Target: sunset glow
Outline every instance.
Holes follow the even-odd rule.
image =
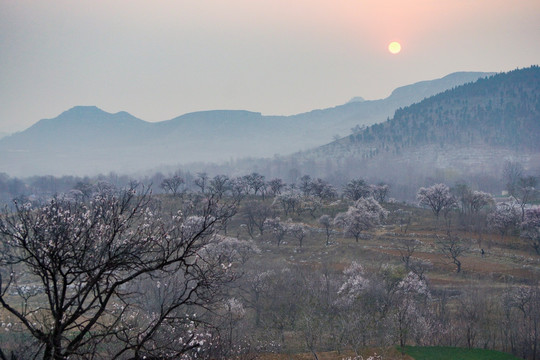
[[[148,121],[160,121],[195,111],[213,109],[247,109],[265,114],[294,114],[337,105],[356,95],[373,100],[385,98],[396,88],[417,81],[438,78],[457,71],[505,71],[538,63],[540,47],[529,45],[538,42],[539,0],[521,0],[517,3],[501,0],[456,1],[452,0],[403,0],[267,1],[232,0],[227,1],[165,0],[157,7],[153,2],[120,0],[114,2],[26,1],[0,0],[0,43],[2,47],[0,54],[0,132],[10,133],[23,130],[42,118],[52,117],[76,105],[95,105],[112,112],[127,111]]]

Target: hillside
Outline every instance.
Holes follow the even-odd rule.
[[[505,160],[518,160],[523,162],[530,168],[538,167],[540,150],[540,72],[538,65],[530,68],[499,74],[451,89],[412,105],[398,109],[393,117],[385,122],[360,129],[346,137],[311,151],[295,155],[298,159],[323,161],[334,159],[344,162],[348,160],[364,163],[368,167],[391,172],[398,165],[407,166],[418,171],[429,168],[453,168],[459,171],[496,171]]]
[[[0,139],[0,169],[14,176],[24,176],[46,174],[92,175],[101,172],[132,172],[167,165],[172,166],[189,163],[205,161],[219,162],[246,157],[270,157],[276,154],[286,154],[315,147],[328,142],[336,135],[349,133],[351,128],[360,125],[368,125],[383,121],[393,114],[395,110],[445,90],[490,74],[486,73],[459,72],[436,80],[424,81],[396,89],[387,99],[366,101],[355,101],[331,108],[290,116],[266,116],[255,112],[227,110],[204,111],[183,115],[167,121],[149,123],[124,112],[112,114],[93,106],[72,108],[53,119],[44,119],[22,132]]]
[[[540,133],[540,68],[533,67],[493,76],[487,79],[481,79],[474,83],[464,85],[429,98],[419,103],[397,110],[393,118],[387,122],[373,126],[348,138],[351,143],[375,143],[385,151],[399,152],[403,148],[429,144],[479,145],[500,146],[519,151],[540,151],[540,143],[537,138]]]

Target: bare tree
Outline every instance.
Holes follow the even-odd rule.
[[[415,239],[406,239],[402,244],[399,249],[401,259],[405,266],[406,271],[409,272],[411,268],[411,261],[412,256],[417,249],[419,248],[422,243],[419,241]]]
[[[308,233],[308,229],[304,224],[300,223],[289,223],[287,227],[287,232],[299,242],[299,247],[302,248],[304,239]]]
[[[537,198],[538,192],[536,188],[537,184],[537,179],[533,176],[528,176],[526,177],[521,177],[518,181],[511,194],[520,207],[521,209],[521,221],[525,221],[525,210],[526,206],[532,202]]]
[[[300,178],[300,182],[299,187],[300,191],[302,192],[304,196],[309,196],[311,193],[311,187],[312,181],[310,176],[309,175],[305,175]]]
[[[462,264],[460,258],[464,253],[468,251],[469,248],[458,236],[451,235],[441,238],[437,237],[437,243],[439,247],[443,254],[453,262],[456,266],[456,273],[460,273]]]
[[[518,184],[519,179],[523,177],[524,173],[524,168],[522,164],[518,162],[510,161],[506,161],[503,167],[502,176],[505,183],[506,189],[509,194],[513,194]]]
[[[379,203],[383,203],[385,202],[387,197],[390,190],[390,186],[381,182],[376,185],[370,185],[371,191],[373,195],[373,196]]]
[[[194,181],[194,184],[201,189],[201,193],[205,193],[205,192],[207,188],[209,178],[207,173],[205,172],[199,172],[201,173],[197,173],[197,177]]]
[[[278,216],[275,218],[270,218],[266,219],[264,223],[264,227],[268,229],[273,233],[275,238],[276,238],[277,246],[279,247],[284,238],[287,233],[287,228],[288,230],[287,224],[283,223]]]
[[[178,175],[171,176],[173,177],[163,179],[163,180],[159,186],[167,192],[171,192],[173,195],[177,195],[179,189],[181,185],[185,183],[184,179]]]
[[[225,175],[215,175],[210,181],[209,187],[210,187],[212,193],[214,193],[220,196],[224,195],[231,187],[231,182],[229,177]]]
[[[467,199],[467,203],[469,208],[469,213],[473,215],[478,214],[482,208],[488,208],[496,204],[491,194],[480,191],[471,191],[468,195]]]
[[[300,207],[301,201],[300,195],[296,192],[292,191],[286,191],[276,196],[274,200],[274,204],[279,204],[282,208],[285,216],[288,216],[290,212],[295,212]]]
[[[31,336],[37,344],[30,357],[48,359],[66,359],[72,357],[95,358],[109,358],[177,357],[200,346],[197,333],[186,314],[185,309],[206,308],[219,299],[221,285],[233,279],[223,255],[211,250],[215,237],[214,223],[229,216],[228,206],[223,206],[219,198],[208,198],[199,203],[192,216],[177,214],[168,218],[162,217],[152,205],[152,199],[147,190],[131,188],[120,193],[108,192],[96,195],[89,203],[75,202],[54,198],[43,206],[16,203],[14,212],[6,210],[0,217],[0,237],[2,241],[0,256],[0,303],[3,309],[17,319],[17,327]],[[143,301],[153,293],[157,295],[157,302]],[[154,291],[147,291],[149,285]]]
[[[412,212],[410,211],[405,210],[401,209],[398,209],[394,211],[394,215],[397,217],[397,221],[399,225],[401,233],[402,232],[406,234],[411,223],[412,217]]]
[[[297,214],[300,214],[300,212],[308,212],[313,219],[317,218],[316,213],[319,212],[322,208],[323,204],[321,200],[315,197],[312,196],[302,197],[300,204],[301,205],[297,207]]]
[[[337,197],[337,191],[332,185],[325,181],[319,178],[317,178],[311,182],[310,189],[310,194],[319,198],[323,200],[331,200]]]
[[[326,238],[326,245],[328,246],[330,241],[331,233],[332,235],[333,219],[328,215],[326,214],[321,216],[318,220],[319,224],[323,226],[325,232]]]
[[[272,196],[276,196],[281,194],[282,191],[286,186],[282,179],[278,178],[274,178],[269,181],[268,184]]]
[[[265,228],[265,220],[274,216],[274,212],[271,206],[264,202],[260,201],[253,200],[245,203],[242,209],[241,213],[246,222],[247,230],[251,238],[253,238],[255,233],[255,229],[259,230],[259,234],[263,235]]]
[[[254,310],[255,316],[255,325],[259,326],[261,321],[261,317],[264,307],[264,300],[267,294],[271,289],[271,280],[275,277],[275,273],[272,269],[267,271],[256,271],[246,274],[244,279],[244,283],[239,287],[242,292],[242,296],[247,305]]]
[[[261,194],[264,200],[265,191],[267,186],[267,185],[265,181],[265,177],[262,175],[255,172],[251,173],[242,177],[245,182],[248,191],[247,192],[253,191],[253,195]]]
[[[487,318],[488,304],[488,299],[491,297],[484,293],[480,293],[479,288],[471,288],[473,289],[468,289],[458,298],[460,311],[458,313],[458,324],[464,331],[464,335],[467,346],[470,349],[475,347],[479,347],[477,343],[480,331],[482,319]]]

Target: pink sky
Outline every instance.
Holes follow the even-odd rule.
[[[0,0],[0,132],[23,130],[40,119],[53,117],[75,105],[95,105],[109,112],[126,111],[147,121],[165,120],[192,111],[215,109],[243,109],[270,114],[291,114],[338,105],[355,96],[376,99],[387,97],[394,88],[419,81],[438,78],[457,71],[505,71],[540,63],[540,1],[534,0],[401,0],[385,1],[363,0],[190,0],[168,1],[22,1]],[[403,51],[397,55],[388,54],[387,44],[395,39],[403,45]]]

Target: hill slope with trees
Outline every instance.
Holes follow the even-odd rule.
[[[398,176],[410,175],[411,171],[433,175],[435,169],[465,173],[486,173],[499,176],[505,161],[519,161],[528,169],[537,170],[540,157],[540,72],[538,65],[528,68],[499,74],[457,87],[396,111],[394,117],[385,122],[367,127],[357,127],[351,135],[311,151],[296,154],[293,159],[302,166],[310,166],[318,176],[325,176],[321,171],[344,173],[348,178],[368,173],[372,176],[387,179]],[[354,173],[355,169],[361,169],[362,173]]]
[[[393,118],[385,123],[373,125],[348,137],[351,143],[376,143],[380,149],[398,153],[404,148],[428,144],[482,145],[501,146],[520,151],[540,151],[540,144],[538,137],[540,130],[540,67],[534,67],[500,74],[452,89],[431,97],[419,103],[397,110]]]

